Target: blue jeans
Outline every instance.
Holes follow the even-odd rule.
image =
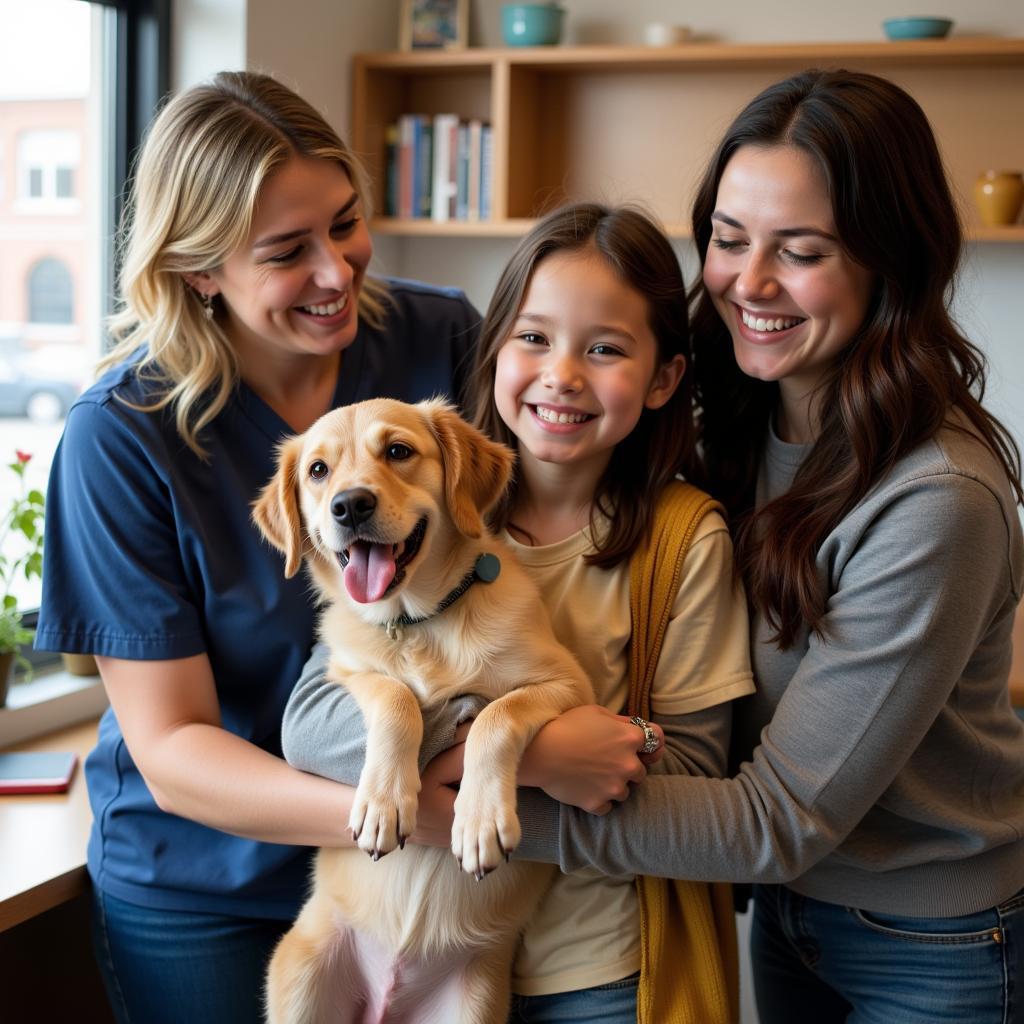
[[[953,918],[914,918],[857,910],[804,897],[783,886],[755,886],[751,957],[760,1024],[789,1024],[798,1019],[823,1024],[842,1022],[849,1024],[1014,1024],[1024,1017],[1024,890],[993,909]]]
[[[621,980],[582,990],[542,996],[529,996],[513,995],[509,1024],[568,1024],[575,1021],[584,1024],[636,1024],[639,972]]]
[[[138,906],[93,890],[93,941],[95,954],[118,1024],[259,1024],[263,1021],[264,972],[277,942],[290,926],[290,921],[244,919],[221,915],[152,909]]]

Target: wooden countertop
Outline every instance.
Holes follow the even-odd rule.
[[[8,929],[84,892],[89,884],[86,869],[86,849],[92,818],[87,796],[83,765],[85,757],[95,744],[98,724],[93,720],[8,748],[12,750],[73,751],[79,755],[79,762],[68,792],[60,794],[0,796],[0,931]]]

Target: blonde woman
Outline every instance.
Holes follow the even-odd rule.
[[[444,392],[457,397],[462,359],[475,338],[478,316],[462,293],[370,278],[369,199],[363,174],[350,151],[311,106],[268,76],[225,72],[171,100],[152,126],[136,171],[121,279],[121,309],[111,325],[116,344],[98,381],[71,410],[50,481],[39,648],[95,653],[111,703],[86,769],[95,820],[87,859],[94,885],[96,949],[116,1014],[123,1021],[227,1024],[259,1021],[264,962],[302,903],[310,845],[345,843],[350,789],[291,769],[280,757],[281,713],[313,640],[314,607],[303,577],[285,581],[279,555],[262,544],[249,519],[249,503],[272,475],[275,445],[335,406],[382,394],[413,401]]]

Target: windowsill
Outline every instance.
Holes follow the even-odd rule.
[[[107,707],[108,702],[99,676],[75,676],[57,667],[51,672],[38,671],[32,681],[11,687],[5,709],[0,707],[0,748],[22,742],[81,722],[98,718]]]
[[[50,196],[34,197],[22,196],[14,201],[13,208],[16,213],[28,215],[59,216],[66,216],[78,214],[82,208],[82,203],[80,199],[73,197],[62,197]]]

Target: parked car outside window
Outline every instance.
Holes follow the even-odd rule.
[[[20,337],[0,337],[0,417],[24,417],[35,423],[46,424],[62,420],[89,378],[88,358],[83,345],[77,344],[45,343],[29,346]]]

